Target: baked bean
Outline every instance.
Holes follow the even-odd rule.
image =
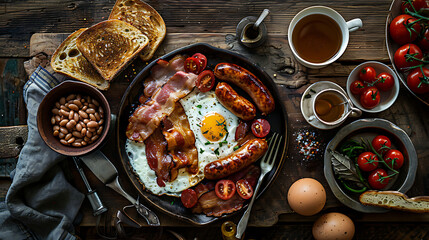
[[[84,140],[85,142],[89,142],[90,140],[90,138],[86,136],[85,135]]]
[[[73,128],[74,126],[75,128],[76,122],[74,120],[70,120],[66,125],[67,128],[70,132]]]
[[[72,134],[70,133],[68,133],[65,137],[64,139],[67,141],[72,137]]]
[[[98,128],[99,124],[95,121],[91,121],[87,123],[87,127],[90,128],[88,129],[95,128],[93,129]]]
[[[56,108],[58,108],[59,109],[61,105],[59,102],[56,102],[55,104]]]
[[[93,99],[92,98],[92,103],[96,106],[98,107],[99,106],[99,102],[97,100]]]
[[[59,109],[57,108],[53,108],[51,112],[55,115],[59,115]]]
[[[86,128],[86,124],[82,121],[79,121],[79,122],[83,128]]]
[[[86,136],[89,138],[91,138],[93,134],[92,133],[92,132],[88,130],[86,133]]]
[[[54,131],[59,131],[60,127],[58,125],[54,125],[53,128]]]
[[[82,134],[81,133],[77,131],[73,131],[72,135],[78,138],[82,138]]]
[[[69,112],[62,109],[61,108],[60,113],[61,115],[67,117],[69,116]]]
[[[70,110],[68,118],[69,118],[69,120],[73,119],[74,117],[74,111],[72,110]]]
[[[88,117],[88,114],[85,112],[81,110],[78,111],[80,116],[85,119],[89,118]]]
[[[89,103],[88,106],[90,108],[95,109],[96,106],[92,103]]]
[[[77,123],[76,128],[77,131],[81,132],[82,128],[81,124],[79,123]]]
[[[80,108],[82,107],[82,104],[80,100],[75,99],[74,101],[73,99],[73,104],[74,104]]]
[[[72,110],[77,111],[79,110],[79,107],[73,103],[71,104],[69,104],[68,108]]]
[[[101,135],[101,134],[103,130],[103,126],[99,126],[98,131],[97,129],[97,134],[100,135]]]
[[[104,111],[102,107],[100,106],[99,105],[98,111],[102,116],[104,113]]]
[[[61,109],[68,112],[71,110],[64,105],[61,105],[60,108]]]
[[[88,131],[93,133],[93,135],[95,131],[96,133],[96,128],[92,128],[88,127],[87,129]]]
[[[75,138],[73,137],[68,140],[66,141],[70,144],[73,143],[75,140]]]
[[[60,139],[60,143],[62,143],[64,145],[69,145],[67,141],[63,139]]]
[[[60,127],[60,132],[64,134],[68,134],[68,130],[66,128],[62,127]]]
[[[86,128],[82,128],[81,133],[82,136],[85,136],[87,132],[87,129]]]
[[[65,136],[65,134],[61,132],[59,132],[59,135],[58,135],[60,139],[64,138]]]
[[[95,109],[90,107],[90,109],[89,107],[86,111],[86,113],[90,114],[94,114],[95,113]]]
[[[76,99],[77,100],[79,100],[79,102],[82,98],[83,97],[79,94],[77,94]]]
[[[95,112],[94,115],[97,121],[100,121],[101,117],[100,119],[100,114],[97,112]]]
[[[54,115],[51,119],[51,124],[54,125],[56,123]]]
[[[93,116],[95,115],[91,113],[90,115],[89,113],[89,117],[92,121],[96,121],[97,120],[95,116]]]
[[[55,122],[58,123],[61,121],[61,117],[58,115],[56,115],[55,118]]]
[[[104,119],[100,119],[102,120],[98,121],[98,124],[101,125],[104,123]]]
[[[86,141],[82,141],[81,144],[82,146],[86,146],[87,144],[87,142]]]
[[[82,107],[83,112],[84,111],[87,111],[85,110],[89,107],[85,105]]]
[[[82,121],[86,124],[89,124],[87,123],[91,121],[89,119],[85,119]]]
[[[100,137],[98,135],[94,135],[91,139],[91,141],[95,141]]]
[[[83,145],[79,142],[75,142],[71,144],[73,145],[72,146],[76,147],[80,147]]]
[[[88,107],[89,104],[86,102],[84,102],[83,105],[87,107]]]
[[[77,123],[79,120],[79,115],[76,111],[74,114],[73,121],[74,119]]]
[[[59,136],[59,131],[57,130],[56,129],[53,133],[54,136]]]
[[[66,125],[69,121],[68,119],[63,119],[65,120],[60,121],[59,125],[62,127]]]
[[[59,103],[63,105],[64,103],[65,105],[66,101],[65,97],[61,97],[59,101]]]
[[[69,103],[66,103],[63,105],[67,108],[69,108]]]
[[[75,94],[71,94],[67,96],[66,101],[68,101],[76,98],[76,95]]]

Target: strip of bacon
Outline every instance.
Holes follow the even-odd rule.
[[[194,134],[191,129],[186,115],[184,110],[182,106],[179,102],[176,102],[175,110],[169,116],[164,118],[163,123],[163,133],[167,142],[168,149],[176,165],[172,170],[172,175],[175,176],[177,175],[177,170],[184,167],[187,167],[187,171],[192,174],[196,174],[198,171],[198,152],[195,146],[195,138]]]
[[[130,117],[126,132],[126,136],[131,140],[140,142],[144,142],[154,131],[160,124],[163,118],[170,115],[173,112],[176,102],[190,93],[195,85],[197,75],[190,73],[179,71],[170,78],[164,86],[156,91],[151,100],[139,106]]]
[[[172,157],[168,155],[166,150],[167,148],[167,142],[164,137],[160,129],[156,129],[150,137],[144,142],[146,147],[146,155],[149,167],[154,170],[157,176],[157,181],[160,186],[164,184],[164,182],[169,182],[171,179],[170,170],[174,167],[174,163]]]
[[[149,77],[145,79],[144,84],[144,95],[148,98],[152,96],[156,90],[166,83],[176,72],[180,71],[184,71],[184,66],[185,56],[177,55],[172,59],[168,62],[164,60],[159,60],[155,66],[151,68],[151,73]]]

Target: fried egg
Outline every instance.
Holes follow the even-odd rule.
[[[204,179],[204,167],[209,163],[226,156],[234,152],[234,147],[238,144],[235,140],[235,132],[240,119],[224,107],[221,104],[216,98],[214,91],[203,93],[196,88],[187,96],[180,100],[188,119],[191,129],[195,136],[195,145],[198,151],[198,166],[199,170],[197,174],[189,174],[185,168],[180,169],[177,178],[171,182],[165,182],[165,187],[160,187],[157,183],[157,177],[155,172],[149,166],[147,161],[145,147],[144,143],[138,143],[127,139],[125,148],[132,166],[142,182],[147,189],[154,194],[159,195],[165,194],[173,196],[179,196],[182,191],[195,185],[199,182]]]

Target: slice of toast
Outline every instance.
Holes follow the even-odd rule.
[[[150,40],[139,30],[126,22],[118,20],[108,20],[99,23],[89,28],[80,34],[76,40],[78,49],[100,74],[104,79],[110,82],[144,49]]]
[[[411,198],[400,192],[396,191],[382,191],[370,190],[361,194],[359,199],[362,204],[366,205],[375,206],[405,211],[420,213],[429,213],[429,196],[423,196]]]
[[[109,82],[103,79],[99,73],[94,69],[91,63],[86,60],[86,59],[78,49],[76,45],[76,38],[87,28],[83,28],[76,31],[66,38],[62,43],[56,50],[52,56],[50,64],[54,71],[68,76],[75,79],[85,82],[94,86],[101,90],[107,90],[109,87]]]
[[[140,0],[117,0],[115,4],[109,17],[109,19],[116,19],[128,22],[137,28],[145,34],[149,39],[149,43],[147,47],[141,52],[140,56],[143,61],[149,61],[153,56],[155,52],[163,40],[166,34],[166,26],[163,19],[158,12],[149,5]]]

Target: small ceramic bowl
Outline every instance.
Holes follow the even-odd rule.
[[[380,62],[374,61],[369,61],[361,64],[354,68],[350,74],[347,80],[346,86],[346,90],[350,98],[355,106],[365,112],[374,113],[382,112],[390,107],[396,100],[399,93],[400,85],[398,78],[395,72],[391,68],[384,64]],[[377,75],[383,72],[386,72],[392,75],[394,79],[394,85],[392,89],[386,92],[380,91],[380,102],[375,108],[369,109],[364,108],[360,102],[360,96],[354,95],[350,90],[350,86],[352,82],[359,79],[359,74],[360,70],[368,66],[372,66],[375,70]]]
[[[399,174],[395,175],[384,190],[390,190],[405,193],[411,188],[414,182],[418,164],[417,154],[413,144],[407,134],[400,128],[394,124],[384,119],[373,118],[371,119],[359,119],[343,127],[328,144],[325,150],[324,157],[324,175],[332,191],[338,200],[348,207],[361,212],[375,213],[385,212],[389,210],[383,208],[371,206],[366,206],[360,203],[359,199],[360,193],[354,193],[346,189],[339,181],[335,174],[331,160],[332,154],[328,149],[338,151],[343,142],[349,140],[354,140],[359,142],[363,140],[370,141],[378,135],[383,135],[388,137],[392,143],[392,148],[401,151],[404,156],[404,164],[399,170]]]
[[[110,114],[111,114],[109,103],[102,93],[94,87],[85,83],[75,81],[67,80],[58,85],[49,91],[43,99],[38,109],[37,116],[37,124],[40,135],[46,144],[53,150],[61,154],[68,156],[78,156],[86,154],[97,148],[107,136],[110,125],[111,118]],[[59,101],[61,97],[66,97],[70,94],[80,94],[83,96],[89,96],[97,101],[104,110],[104,118],[103,129],[97,140],[85,146],[78,147],[67,146],[60,143],[60,138],[53,136],[53,126],[51,122],[51,119],[53,115],[52,110],[55,106],[55,103]]]

